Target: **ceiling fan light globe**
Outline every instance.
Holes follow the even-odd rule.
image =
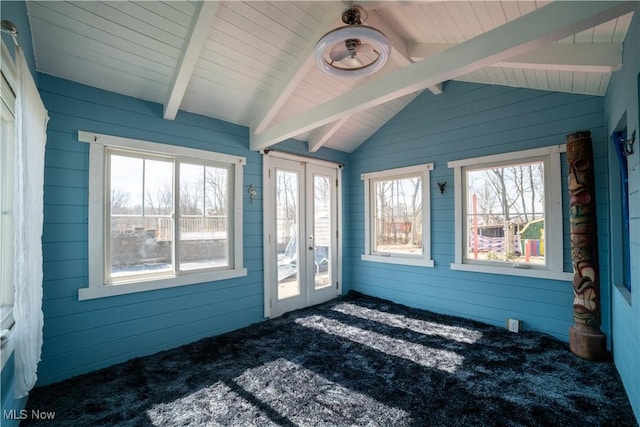
[[[390,44],[386,36],[381,32],[374,28],[362,25],[348,25],[333,30],[324,35],[317,43],[314,50],[314,57],[319,68],[328,74],[338,77],[362,77],[373,73],[382,68],[389,58],[391,50]],[[340,67],[332,55],[335,51],[336,58],[338,57],[337,52],[342,52],[342,48],[348,52],[344,59],[349,56],[349,51],[346,47],[345,42],[351,39],[356,39],[360,40],[362,44],[366,43],[373,46],[373,48],[378,55],[376,59],[359,67]],[[335,45],[340,45],[343,47],[339,48]],[[359,62],[361,58],[356,58]]]

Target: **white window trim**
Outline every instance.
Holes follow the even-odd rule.
[[[365,253],[361,255],[361,260],[373,262],[414,266],[427,267],[434,267],[434,262],[431,258],[431,220],[430,197],[430,171],[434,169],[433,163],[419,165],[366,173],[360,175],[364,183],[364,199]],[[372,188],[370,184],[372,179],[389,178],[399,179],[408,176],[414,176],[420,174],[423,180],[422,191],[423,250],[422,255],[416,256],[397,254],[380,255],[373,253],[371,236],[373,232],[372,227],[370,204]]]
[[[13,306],[5,306],[0,312],[0,369],[3,369],[5,365],[14,351],[15,347],[14,330],[15,322],[13,316]],[[18,94],[17,73],[15,62],[3,40],[0,40],[0,60],[2,65],[1,69],[4,76],[15,94]],[[15,107],[13,113],[15,114]]]
[[[78,131],[78,141],[90,144],[88,228],[89,286],[78,290],[78,300],[85,300],[208,282],[247,276],[247,269],[243,267],[243,167],[246,163],[246,159],[242,157],[183,147],[83,131]],[[152,154],[165,154],[182,157],[232,164],[234,165],[234,214],[236,219],[234,222],[233,263],[234,267],[227,269],[177,275],[169,278],[164,277],[132,283],[105,284],[105,250],[106,238],[104,228],[105,206],[105,153],[107,148],[124,149],[131,149],[148,152]]]
[[[509,275],[567,281],[573,280],[573,273],[563,272],[563,226],[561,173],[560,154],[566,152],[566,144],[561,144],[552,146],[474,158],[465,159],[448,162],[448,167],[454,169],[455,207],[455,261],[450,266],[451,270],[456,270],[505,275]],[[487,165],[498,162],[526,160],[533,157],[547,158],[548,165],[545,169],[545,211],[550,214],[545,218],[546,238],[545,248],[547,265],[543,268],[530,268],[516,263],[511,267],[503,265],[493,265],[465,263],[463,250],[464,228],[463,214],[464,198],[462,169],[467,166],[474,166]]]

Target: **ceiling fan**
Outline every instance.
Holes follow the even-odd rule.
[[[317,43],[314,50],[317,65],[328,74],[340,77],[362,77],[374,73],[383,67],[390,55],[391,47],[388,39],[382,32],[370,26],[362,25],[367,15],[365,10],[358,6],[354,6],[342,12],[342,20],[346,25],[333,30],[324,35]]]

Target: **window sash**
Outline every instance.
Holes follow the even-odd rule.
[[[105,181],[106,186],[105,197],[105,211],[107,220],[104,225],[106,238],[105,255],[106,277],[105,282],[110,284],[129,283],[157,278],[170,278],[182,274],[233,268],[233,261],[229,255],[233,252],[233,239],[229,237],[229,230],[233,230],[233,217],[228,215],[231,199],[230,188],[232,188],[231,167],[222,163],[201,161],[182,157],[172,157],[126,150],[121,150],[109,148],[106,152]],[[170,229],[168,236],[171,248],[167,256],[167,267],[161,271],[129,272],[114,274],[114,264],[112,247],[115,243],[112,229],[115,216],[111,210],[113,206],[111,201],[113,178],[113,160],[115,156],[142,160],[141,182],[133,184],[142,186],[140,213],[132,213],[123,217],[139,218],[145,227],[149,218],[169,218]],[[182,192],[185,188],[184,182],[179,171],[183,165],[202,167],[205,174],[207,168],[215,168],[226,172],[224,193],[225,207],[227,214],[225,229],[227,233],[224,245],[224,264],[216,266],[183,268],[188,262],[181,257],[182,246],[189,240],[182,239],[183,220],[194,216],[182,212],[180,200],[184,196]],[[146,181],[156,179],[148,175],[147,161],[160,161],[170,163],[172,171],[171,186],[171,213],[167,215],[147,213],[147,196]],[[202,204],[202,218],[207,218],[205,195],[206,191],[203,185]]]
[[[14,158],[16,145],[15,130],[15,95],[5,76],[3,71],[0,76],[1,80],[1,92],[0,101],[2,108],[0,112],[2,145],[0,147],[0,329],[9,330],[14,323],[12,312],[14,300],[14,236],[13,202],[14,186]]]
[[[372,179],[370,184],[371,192],[371,205],[370,210],[373,219],[371,230],[372,239],[371,253],[383,256],[391,255],[396,256],[414,258],[419,258],[423,257],[423,244],[421,239],[419,246],[414,246],[420,253],[411,253],[403,248],[405,247],[410,250],[410,246],[404,244],[402,249],[395,250],[390,248],[382,249],[379,243],[380,239],[380,226],[385,224],[380,222],[385,215],[380,212],[385,208],[380,205],[380,189],[379,185],[387,182],[392,193],[394,187],[399,187],[401,182],[407,180],[416,179],[420,181],[420,211],[418,220],[422,226],[424,219],[424,211],[422,207],[422,188],[425,184],[423,175],[406,175],[401,177],[390,177],[378,179]],[[394,235],[398,232],[398,228],[402,228],[407,224],[398,224],[397,220],[400,215],[396,211],[401,209],[399,202],[399,194],[395,194],[395,203],[393,194],[391,194],[391,203],[397,206],[391,206],[391,226],[386,228],[393,229]],[[417,224],[411,223],[412,228]],[[400,230],[401,234],[406,231]]]
[[[89,156],[89,216],[88,220],[89,240],[89,287],[79,289],[79,299],[83,300],[186,285],[227,279],[246,276],[248,271],[243,266],[242,243],[243,239],[242,214],[243,201],[242,176],[246,158],[203,150],[87,132],[79,130],[78,141],[90,143]],[[110,214],[106,208],[109,201],[107,186],[108,174],[107,159],[109,150],[140,156],[146,158],[171,159],[177,163],[184,162],[227,168],[229,177],[227,202],[229,222],[228,237],[228,266],[217,268],[180,271],[171,274],[140,278],[136,277],[112,283],[108,282],[107,245],[108,237],[105,225]]]
[[[547,232],[546,227],[549,215],[546,196],[548,185],[546,178],[546,174],[549,168],[549,164],[548,157],[530,157],[485,164],[481,166],[467,166],[462,168],[462,173],[463,183],[460,188],[464,191],[463,200],[462,225],[463,231],[462,242],[463,240],[463,261],[468,264],[513,266],[519,263],[522,268],[543,269],[547,269],[547,260],[546,251],[543,259],[544,263],[530,263],[524,262],[520,259],[511,260],[507,259],[475,259],[469,257],[470,252],[469,244],[472,232],[469,228],[469,219],[472,215],[472,206],[468,206],[471,198],[470,190],[469,173],[484,171],[488,171],[501,168],[506,169],[512,167],[521,167],[534,164],[542,164],[543,169],[542,184],[543,193],[542,212],[537,212],[543,216],[545,234],[542,241],[547,241]],[[504,256],[508,259],[507,249],[510,245],[508,241],[504,241]],[[494,212],[494,214],[505,215],[504,206],[500,206],[502,212]],[[499,198],[499,192],[495,191],[496,198]],[[536,213],[535,207],[532,207],[532,213]],[[505,239],[510,236],[506,235],[501,237]],[[514,257],[519,258],[525,257],[525,253],[522,253],[522,257]],[[521,215],[517,212],[513,213],[517,215]],[[503,223],[507,220],[503,218]]]
[[[433,267],[434,263],[431,257],[430,243],[431,237],[430,216],[430,172],[433,168],[433,163],[419,165],[362,174],[360,178],[364,181],[365,209],[365,252],[360,258],[366,261],[429,267]],[[421,189],[422,209],[421,213],[422,231],[422,243],[420,253],[414,254],[396,251],[383,251],[377,250],[376,243],[377,235],[376,231],[377,203],[376,184],[385,181],[398,181],[410,178],[421,178]]]
[[[563,229],[561,171],[560,154],[566,152],[566,144],[561,144],[552,146],[453,161],[448,162],[448,167],[454,169],[455,204],[455,261],[450,265],[451,269],[456,270],[531,277],[569,281],[573,279],[573,273],[563,271]],[[463,232],[464,219],[463,214],[463,207],[466,191],[461,191],[463,184],[463,168],[472,166],[490,165],[507,161],[521,161],[533,158],[544,158],[547,163],[544,174],[545,188],[545,233],[547,237],[545,241],[547,267],[531,269],[519,264],[502,264],[482,265],[470,263],[464,259]]]
[[[174,222],[174,243],[176,256],[175,267],[177,274],[188,274],[195,271],[212,271],[231,268],[234,268],[234,261],[231,255],[234,251],[234,239],[230,237],[230,230],[234,229],[234,216],[229,214],[232,210],[232,200],[233,176],[231,166],[212,162],[198,162],[191,159],[186,160],[182,159],[177,159],[176,170],[180,171],[182,165],[189,165],[202,166],[204,174],[203,181],[202,208],[203,212],[199,217],[206,219],[214,217],[207,213],[206,178],[206,172],[207,168],[212,168],[226,171],[224,202],[224,212],[226,212],[225,225],[225,257],[223,265],[217,265],[209,267],[185,268],[181,266],[187,262],[182,262],[182,242],[187,241],[182,239],[182,226],[181,219],[195,218],[195,215],[183,214],[180,209],[181,191],[183,187],[180,172],[176,173],[176,179],[175,186],[177,195],[174,212],[179,212],[176,216],[178,220]]]

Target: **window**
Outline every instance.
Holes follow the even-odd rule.
[[[130,139],[80,132],[78,140],[90,143],[89,224],[89,287],[79,290],[80,299],[86,299],[239,277],[247,274],[242,265],[242,166],[246,163],[244,158],[205,151]]]
[[[12,313],[14,294],[14,272],[13,268],[14,262],[13,203],[14,181],[14,156],[16,143],[15,124],[15,95],[5,76],[2,72],[1,81],[1,105],[0,114],[1,118],[0,129],[1,142],[0,147],[0,323],[4,340],[6,331],[10,330],[14,322]]]
[[[433,163],[363,174],[365,201],[365,252],[362,256],[362,260],[389,263],[433,267],[430,250],[430,172],[433,168]]]
[[[14,247],[14,188],[16,171],[14,167],[16,151],[18,146],[18,142],[16,134],[16,74],[15,64],[3,40],[0,44],[1,67],[0,78],[0,348],[0,368],[4,368],[15,347],[15,341],[12,337],[15,332],[15,324],[13,311],[15,290],[14,263],[16,255]]]
[[[572,273],[563,273],[563,239],[560,153],[565,151],[565,145],[448,162],[449,167],[453,168],[456,193],[455,208],[455,228],[456,244],[455,263],[451,264],[451,269],[567,280],[572,279]]]
[[[612,137],[617,165],[612,165],[611,169],[619,169],[618,185],[609,187],[612,189],[610,198],[611,212],[612,256],[612,275],[615,283],[618,287],[621,284],[629,293],[631,292],[630,229],[628,163],[627,155],[625,149],[625,142],[628,139],[626,127],[621,131],[615,132]],[[627,297],[630,294],[624,293]],[[624,118],[626,124],[626,114]]]

